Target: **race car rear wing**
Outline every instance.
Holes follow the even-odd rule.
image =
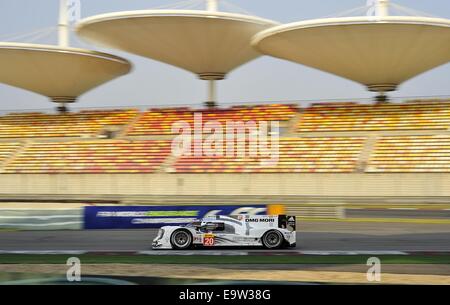
[[[281,228],[286,229],[292,232],[292,231],[296,231],[296,216],[286,215],[278,215],[278,228]]]

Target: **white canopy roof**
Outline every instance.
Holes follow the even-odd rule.
[[[260,55],[250,45],[251,38],[257,33],[278,24],[273,21],[255,17],[239,14],[211,11],[185,10],[143,10],[112,13],[95,16],[82,20],[78,25],[76,30],[79,35],[90,42],[118,49],[160,61],[192,72],[199,75],[203,79],[222,79],[228,72]]]
[[[128,73],[131,69],[131,64],[126,60],[119,57],[103,53],[74,48],[62,48],[57,46],[17,43],[0,43],[0,82],[50,97],[54,102],[73,102],[80,95],[91,89],[117,77]]]
[[[352,17],[319,19],[292,23],[271,28],[256,35],[252,42],[255,49],[265,54],[299,63],[304,65],[322,70],[360,83],[367,86],[369,90],[381,92],[395,90],[398,85],[411,78],[426,71],[450,61],[450,19],[401,16],[381,16],[365,17]]]

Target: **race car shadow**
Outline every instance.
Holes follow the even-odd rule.
[[[293,250],[298,249],[296,243],[289,245],[288,243],[284,243],[278,248],[269,249],[262,245],[250,246],[239,246],[223,245],[205,246],[200,244],[194,245],[191,247],[191,251],[192,249],[205,250],[213,250],[217,249],[222,250],[262,250],[266,251],[287,250]]]
[[[299,249],[295,245],[295,247],[284,246],[280,248],[273,249],[269,249],[262,246],[210,246],[196,245],[189,248],[181,250],[171,249],[162,249],[150,248],[151,250],[156,251],[190,251],[195,250],[208,252],[206,251],[218,251],[216,250],[223,251],[240,251],[238,250],[245,251],[251,250],[256,251],[279,251],[290,250],[294,251]]]
[[[262,251],[271,251],[296,250],[296,247],[285,247],[274,249],[269,249],[262,246],[214,246],[212,247],[199,245],[195,245],[187,249],[181,250],[174,250],[177,251],[190,251],[194,250],[203,251],[218,251],[216,250],[223,251],[240,251],[238,250],[245,251],[251,250]],[[158,250],[162,251],[166,250],[171,251],[170,249],[151,249],[158,251]]]
[[[204,250],[202,251],[209,250],[267,250],[267,249],[261,246],[217,246],[211,247],[198,245],[191,248],[192,251],[192,249],[199,250]]]

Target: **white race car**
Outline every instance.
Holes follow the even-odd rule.
[[[270,215],[245,215],[225,216],[218,215],[214,216],[210,216],[184,226],[165,226],[160,229],[157,236],[153,241],[152,249],[173,249],[182,250],[191,248],[197,246],[211,247],[218,246],[263,246],[269,249],[276,249],[284,247],[296,247],[296,221],[295,216],[278,215],[274,216]]]

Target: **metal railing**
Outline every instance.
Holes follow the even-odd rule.
[[[0,208],[0,229],[7,229],[32,230],[74,230],[83,228],[83,209],[77,208],[40,209],[18,208]]]

